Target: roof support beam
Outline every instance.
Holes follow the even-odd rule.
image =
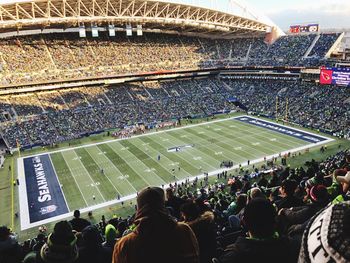
[[[52,0],[30,0],[26,2],[0,5],[0,29],[15,29],[27,27],[38,28],[43,26],[48,27],[51,25],[65,25],[69,26],[84,23],[108,24],[112,23],[116,25],[122,26],[126,23],[131,24],[143,24],[146,29],[148,24],[154,24],[159,23],[162,28],[166,25],[168,27],[179,27],[182,25],[196,29],[201,32],[207,32],[213,29],[226,33],[227,29],[232,32],[237,28],[243,28],[249,32],[265,32],[268,26],[261,22],[218,11],[183,4],[160,2],[156,0]]]

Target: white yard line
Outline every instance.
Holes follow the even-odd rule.
[[[77,158],[80,163],[85,171],[86,171],[86,173],[93,183],[96,188],[98,192],[101,196],[104,201],[106,201],[104,197],[99,189],[97,184],[96,183],[92,178],[89,172],[86,168],[84,164],[82,162],[80,158],[75,151],[73,151]]]
[[[227,151],[227,150],[218,145],[203,144],[199,143],[198,145],[201,147],[208,149],[210,151],[216,152],[213,149],[213,147],[224,149],[226,153]],[[191,133],[191,132],[186,131],[188,135],[187,139],[188,138],[192,137],[194,138],[198,138],[202,140],[204,141],[202,142],[208,142],[208,140],[204,139],[202,139],[200,135],[196,135]],[[221,157],[221,160],[218,160],[212,157],[212,155],[200,150],[201,149],[196,148],[197,150],[213,159],[217,162],[219,162],[223,160]],[[225,157],[227,159],[231,159],[229,158],[223,154],[221,156]]]
[[[220,142],[230,148],[234,149],[234,144],[232,145],[227,143],[227,142],[231,142],[237,144],[243,148],[248,146],[245,144],[238,143],[229,138],[226,137],[215,133],[210,130],[211,129],[205,130],[203,129],[206,133],[208,135],[208,133],[213,133],[216,138],[223,138],[223,140],[220,140]],[[235,155],[239,156],[241,160],[242,156],[221,146],[217,144],[214,143],[213,147],[219,148],[218,147],[227,152],[227,151],[231,152]],[[248,155],[254,156],[255,155],[251,153],[243,150],[239,150],[244,152]],[[240,139],[245,136],[238,136],[235,138]],[[205,142],[207,142],[209,140],[203,139],[201,139]],[[191,136],[197,136],[195,135],[191,134],[193,135]],[[264,154],[267,154],[265,153],[261,152]],[[212,137],[213,136],[208,136],[210,137]],[[210,147],[205,147],[208,148]],[[227,158],[230,159],[232,158]]]
[[[108,180],[111,184],[118,194],[120,194],[120,193],[117,188],[116,188],[114,184],[107,175],[106,173],[105,175],[103,175],[104,177],[108,179]],[[88,150],[87,148],[86,151],[92,159],[93,160],[95,160],[94,161],[101,170],[101,166],[99,164],[92,156]],[[100,152],[102,153],[101,150]]]
[[[48,151],[44,153],[35,154],[22,157],[20,158],[29,158],[34,156],[38,156],[46,154],[52,154],[54,153],[68,151],[86,147],[97,145],[104,144],[116,141],[128,140],[134,138],[142,137],[151,135],[156,134],[166,133],[167,132],[177,130],[209,124],[209,123],[213,123],[225,121],[232,119],[234,118],[232,117],[228,117],[230,118],[226,118],[212,121],[195,124],[189,125],[173,128],[166,130],[157,131],[136,135],[135,135],[129,138],[119,138],[88,144],[86,144],[79,146],[68,148],[52,151]],[[237,116],[240,117],[246,116],[244,115],[242,116]]]
[[[61,187],[61,184],[58,177],[52,161],[51,158],[50,154],[48,154],[49,159],[51,163],[51,165],[53,169],[55,175],[57,179],[61,192],[63,196],[68,209],[69,212],[70,210],[70,209],[64,193]]]
[[[256,152],[259,152],[265,154],[269,154],[262,150],[252,146],[252,142],[246,139],[243,138],[246,137],[250,137],[259,136],[265,139],[269,139],[261,134],[268,134],[269,131],[265,131],[267,132],[260,132],[253,135],[237,137],[237,139],[239,139],[242,141],[246,142],[246,144],[239,144],[243,147],[249,148]],[[225,140],[223,140],[226,145],[227,145],[226,140],[229,140],[233,142],[234,142],[234,138],[232,139],[226,136],[220,135],[215,135],[220,138],[224,138]],[[291,145],[287,143],[282,143],[289,147],[293,147],[296,145]],[[232,134],[228,134],[228,132],[222,131],[224,133],[228,135],[229,136],[233,135]],[[275,147],[277,146],[270,146],[274,144],[272,143],[270,143],[269,147],[277,148]],[[242,132],[239,133],[241,133],[245,131],[237,128],[236,129]],[[216,127],[220,127],[222,126],[218,126]],[[211,132],[210,130],[207,132]],[[279,150],[281,149],[277,149],[275,150]],[[249,152],[243,151],[247,153]],[[286,148],[287,147],[282,147],[284,148]],[[281,147],[277,147],[280,148],[282,148]],[[260,138],[259,140],[261,140]]]
[[[169,145],[170,143],[171,147],[175,147],[179,145],[179,144],[172,143],[174,142],[174,140],[179,142],[181,144],[189,144],[178,138],[173,135],[169,134],[166,136],[170,136],[169,141]],[[209,160],[211,159],[211,160],[215,162],[219,162],[221,161],[217,160],[208,154],[198,149],[196,149],[196,147],[191,148],[198,153],[200,155],[206,155]],[[202,159],[201,158],[200,162],[215,169],[217,168],[206,162]],[[182,152],[190,157],[190,160],[193,160],[193,155],[190,154],[186,151]]]
[[[141,134],[132,136],[131,138],[118,138],[90,144],[86,144],[79,146],[68,148],[52,151],[48,151],[44,153],[35,154],[22,157],[20,158],[29,158],[34,156],[38,156],[46,154],[50,154],[67,151],[73,150],[86,147],[108,143],[116,141],[128,140],[129,139],[147,136],[149,135],[165,133],[171,131],[178,130],[210,124],[213,123],[223,122],[229,120],[235,120],[242,117],[249,117],[255,119],[260,120],[260,119],[249,115],[239,115],[241,116],[230,117],[222,119],[211,121],[195,124],[189,125],[173,128],[166,130],[157,131]],[[320,137],[329,140],[333,141],[335,139],[330,139],[330,138],[323,135],[321,135],[309,132],[286,125],[285,127],[287,127],[295,131],[307,133],[307,134]],[[266,122],[283,127],[285,126],[263,119],[261,119],[262,120]],[[261,128],[263,128],[259,126],[255,126]],[[237,120],[240,124],[241,122]]]
[[[68,151],[103,144],[125,140],[130,138],[121,138],[123,139],[115,139],[64,149],[26,156],[17,159],[18,177],[20,181],[19,190],[19,198],[21,218],[21,229],[23,230],[38,226],[58,220],[66,218],[71,216],[71,212],[37,222],[31,224],[29,220],[29,213],[26,184],[25,179],[24,162],[24,158],[28,158],[42,155]],[[275,157],[279,157],[279,154],[283,155],[290,152],[291,153],[301,151],[313,147],[334,141],[334,139],[321,135],[297,129],[293,127],[281,125],[264,119],[262,120],[266,122],[300,132],[326,139],[324,142],[312,143],[279,153],[274,154],[272,155],[266,156],[266,159],[270,159]],[[159,134],[177,130],[206,125],[213,123],[223,122],[229,120],[234,120],[238,118],[246,116],[258,120],[260,119],[251,116],[243,115],[241,116],[233,117],[191,125],[183,126],[167,130],[158,131],[132,136],[131,138],[135,138],[147,136],[154,134]],[[86,212],[112,205],[132,199],[136,197],[136,190],[129,181],[127,181],[135,191],[135,193],[121,198],[118,200],[113,200],[81,209],[81,212]],[[75,177],[63,154],[62,153],[63,158],[67,165],[86,205],[89,205],[85,198]],[[230,168],[218,169],[208,173],[210,177],[224,171],[238,168],[239,164]],[[196,178],[200,179],[204,177],[204,173],[199,175],[179,180],[178,183],[181,183],[188,179],[192,181]],[[84,165],[83,165],[76,152],[74,152],[83,167],[93,183],[95,183]],[[265,158],[260,158],[249,162],[252,164],[262,162]],[[109,158],[105,156],[108,161],[122,174]],[[96,185],[95,186],[104,201],[105,200],[102,194]],[[245,162],[240,164],[245,167],[248,163]],[[185,160],[184,158],[180,157],[181,159]],[[167,159],[172,162],[168,157]],[[249,124],[248,122],[243,124]],[[55,172],[57,177],[56,170]],[[164,186],[168,187],[169,185]]]
[[[175,163],[165,155],[163,153],[162,158],[165,158],[170,164]],[[153,145],[149,145],[149,148],[152,148],[152,150],[155,154],[156,155],[160,152],[158,151],[151,146]],[[160,162],[159,161],[159,165],[163,167],[164,169],[168,171],[169,169]],[[150,159],[152,159],[154,158],[145,151],[142,151],[147,155],[148,155]],[[184,171],[189,175],[191,176],[191,174],[183,168],[183,172]],[[185,161],[185,159],[180,156],[177,157]],[[139,139],[137,139],[141,142],[139,143],[143,143],[143,141]],[[163,146],[162,143],[161,145]],[[165,145],[164,147],[166,147]]]
[[[272,132],[284,140],[283,142],[279,141],[280,144],[284,144],[288,146],[288,147],[296,145],[295,144],[295,142],[289,139],[290,135],[281,133],[279,132],[268,129],[262,127],[247,123],[241,122],[242,125],[246,124],[248,127],[248,125],[253,127],[248,130],[250,131],[255,129],[255,135],[260,136],[266,139],[271,139],[268,137],[263,136],[266,134],[268,134]],[[225,127],[226,129],[230,128],[225,125],[226,124],[221,124],[224,126],[220,126],[216,124],[215,125],[215,126],[220,127]],[[301,139],[293,137],[295,139],[299,141],[305,141]],[[244,129],[235,128],[238,130],[244,132]],[[288,143],[287,142],[293,143],[292,144],[292,145]],[[262,128],[257,130],[256,128]],[[300,144],[302,143],[297,143]]]
[[[92,206],[84,208],[80,210],[83,213],[91,211],[113,205],[123,202],[127,201],[136,197],[136,193],[123,197],[119,200],[113,200]],[[67,213],[61,215],[30,224],[28,222],[24,222],[23,226],[21,220],[21,229],[23,230],[49,223],[67,218],[72,216],[71,213]],[[316,146],[322,145],[328,142],[333,141],[333,139],[328,139],[328,140],[316,143],[314,143],[303,146],[285,151],[280,154],[284,155],[290,153],[298,152],[307,149],[311,147]],[[214,176],[222,172],[231,170],[239,168],[239,165],[235,165],[230,168],[224,168],[215,170],[208,173],[209,176]],[[199,175],[177,181],[179,185],[186,180],[192,181],[196,179],[196,178],[201,179],[205,177],[204,174],[199,174]],[[280,153],[276,153],[265,157],[267,161],[273,158],[278,158]],[[250,165],[258,163],[264,161],[264,157],[250,161]],[[241,163],[242,167],[247,166],[247,162],[243,162],[245,163]],[[165,188],[169,187],[169,184],[164,186]]]
[[[128,150],[125,150],[137,159],[136,161],[141,163],[139,164],[142,165],[146,168],[149,169],[153,167],[149,167],[144,163],[141,160]],[[162,178],[152,171],[151,174],[152,174],[156,177],[160,179],[160,181],[163,181],[166,185],[166,182]],[[128,161],[126,160],[117,152],[115,148],[110,146],[111,149],[117,154],[126,162]],[[131,166],[130,166],[139,176],[140,177],[141,177],[137,171]],[[147,180],[142,177],[147,184],[152,185],[148,182],[146,182],[146,181]],[[160,164],[166,171],[167,169],[165,167]],[[142,152],[144,153],[150,157],[150,155],[149,155],[143,151]],[[128,162],[131,164],[132,164],[132,162]],[[132,144],[136,147],[138,147],[134,145],[135,144]],[[141,151],[140,148],[139,150]]]
[[[135,169],[131,166],[129,164],[129,166],[134,173],[143,181],[147,184],[145,185],[151,185],[150,183],[145,180],[145,178],[141,177],[137,171],[135,171]],[[128,163],[127,160],[126,160],[119,154],[115,151],[114,147],[112,147],[109,145],[107,145],[114,153],[118,155],[121,159],[127,163]],[[132,185],[129,181],[128,181],[131,186],[132,186],[135,191],[137,191]],[[127,178],[126,180],[128,180]],[[114,163],[113,164],[114,166]]]
[[[75,182],[79,190],[84,201],[87,206],[88,204],[88,203],[85,198],[83,193],[75,177],[73,172],[68,164],[64,155],[62,153],[63,160],[65,161],[66,165],[68,168],[70,172],[72,177],[73,177],[73,179]]]
[[[110,159],[105,155],[103,155],[106,159],[114,168],[122,177],[124,175]],[[136,193],[137,191],[134,187],[128,180],[129,179],[125,179],[127,183],[131,186],[132,190],[133,188]],[[108,144],[107,146],[110,148],[111,148]],[[97,148],[100,150],[98,147]],[[112,148],[111,150],[113,150]]]
[[[165,148],[171,147],[178,146],[178,144],[167,143],[167,145],[164,145],[160,142],[155,142]],[[177,155],[177,157],[188,163],[191,162],[187,159],[186,159],[180,155]],[[202,160],[200,160],[200,163],[203,163],[215,169],[217,168],[207,163]],[[193,155],[191,155],[184,151],[183,153],[189,156],[191,161],[192,159],[193,161]],[[154,149],[152,145],[149,146],[155,150],[158,154],[160,152],[155,149]],[[165,157],[172,163],[173,163],[167,156],[163,155]],[[185,170],[186,173],[190,175],[191,175],[190,173]],[[150,141],[151,139],[154,143],[154,139],[150,138]],[[192,166],[196,168],[195,165],[192,165]],[[170,139],[168,137],[169,141],[170,143]],[[198,151],[198,149],[195,150]],[[167,146],[168,145],[170,146]]]

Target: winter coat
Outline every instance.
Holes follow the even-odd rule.
[[[149,226],[144,226],[143,229],[149,231],[143,238],[140,236],[138,229],[140,225],[134,231],[123,237],[118,241],[114,248],[112,260],[113,263],[139,263],[143,262],[162,263],[166,262],[169,263],[199,263],[199,250],[196,238],[192,230],[187,224],[181,223],[175,223],[174,227],[170,227],[162,225],[162,222],[148,222]],[[150,221],[154,221],[151,218]]]
[[[235,243],[227,247],[220,259],[220,263],[254,263],[258,262],[279,263],[293,263],[297,261],[298,253],[297,245],[289,239],[285,238],[280,238],[261,240],[245,238],[246,237],[238,237]]]
[[[202,263],[206,263],[211,262],[211,260],[216,254],[216,230],[214,222],[214,214],[209,211],[203,213],[200,217],[190,222],[187,222],[193,231],[197,239],[199,247],[200,261]]]

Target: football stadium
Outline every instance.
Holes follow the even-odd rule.
[[[318,22],[294,23],[285,31],[265,15],[241,1],[73,0],[25,0],[0,3],[0,263],[35,262],[136,262],[350,262],[350,188],[350,29],[328,29]]]

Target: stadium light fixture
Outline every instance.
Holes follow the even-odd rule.
[[[115,26],[110,24],[111,25],[108,25],[109,36],[111,37],[115,37],[116,33],[115,35]]]
[[[83,24],[79,26],[79,37],[84,38],[86,37],[86,29],[84,24]]]
[[[93,24],[91,28],[92,32],[92,37],[96,38],[97,37],[99,36],[97,25],[95,24],[94,26]]]
[[[126,36],[132,36],[132,26],[130,25],[126,25]]]
[[[142,26],[143,25],[137,25],[137,36],[142,36],[143,35]]]

